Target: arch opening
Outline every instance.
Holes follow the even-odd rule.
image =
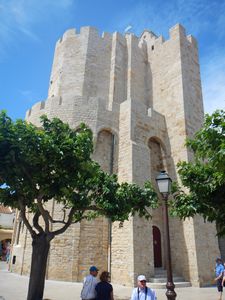
[[[162,256],[161,239],[161,234],[160,229],[156,226],[152,226],[153,242],[153,246],[154,262],[154,266],[155,268],[162,267]]]

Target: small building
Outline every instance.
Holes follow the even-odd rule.
[[[0,205],[0,259],[2,260],[6,260],[6,249],[9,243],[10,244],[11,243],[13,231],[13,226],[15,217],[15,213],[10,207],[6,207],[2,205]]]

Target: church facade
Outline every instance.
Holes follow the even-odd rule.
[[[39,126],[41,115],[46,114],[49,118],[58,117],[75,129],[82,121],[92,129],[94,137],[94,152],[93,157],[108,173],[116,173],[120,182],[134,182],[141,185],[149,179],[155,185],[155,178],[160,170],[167,170],[172,180],[178,180],[176,165],[180,160],[190,161],[193,155],[185,145],[186,138],[193,136],[194,132],[199,129],[203,121],[203,106],[197,43],[191,35],[187,36],[183,27],[179,23],[169,30],[169,36],[167,40],[146,29],[139,38],[129,32],[125,36],[116,32],[112,34],[104,33],[100,35],[96,29],[91,27],[82,27],[78,33],[74,29],[66,31],[62,38],[57,41],[49,86],[48,99],[35,104],[26,114],[26,120]],[[91,221],[83,221],[70,227],[64,234],[57,237],[52,241],[47,268],[47,278],[52,279],[72,281],[81,281],[91,265],[96,265],[101,271],[110,270],[113,282],[128,285],[133,285],[138,274],[146,274],[147,279],[154,277],[155,267],[165,267],[164,242],[164,227],[162,213],[162,206],[152,212],[153,217],[150,221],[135,216],[121,225],[116,222],[112,224],[107,219],[101,218]],[[220,255],[215,225],[206,223],[199,217],[183,221],[170,217],[170,233],[172,264],[174,271],[195,286],[200,286],[211,283],[215,257]],[[31,239],[25,227],[18,219],[15,227],[13,252],[14,260],[12,270],[21,274],[29,274],[31,251]],[[49,210],[56,216],[60,212],[53,200],[49,205]]]

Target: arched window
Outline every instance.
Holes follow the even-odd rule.
[[[153,137],[149,140],[149,144],[148,145],[150,149],[150,157],[151,171],[150,169],[151,174],[151,178],[152,182],[155,182],[155,179],[159,172],[165,168],[164,163],[164,157],[163,152],[164,152],[160,142],[157,138]]]
[[[108,174],[117,173],[117,155],[116,138],[114,134],[108,130],[103,129],[105,130],[102,130],[98,133],[96,146],[93,158],[98,162],[104,171],[110,173]]]

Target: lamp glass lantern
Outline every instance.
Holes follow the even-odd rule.
[[[161,194],[165,194],[168,195],[170,193],[172,180],[171,179],[167,173],[165,172],[167,171],[161,171],[157,177],[156,176],[156,180],[158,187],[159,191]]]

